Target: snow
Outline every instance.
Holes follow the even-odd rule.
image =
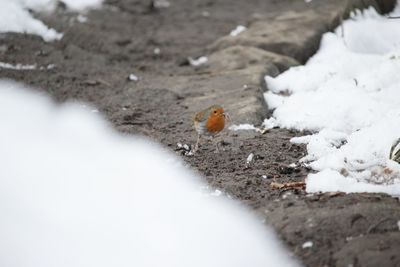
[[[4,62],[0,62],[0,69],[4,69],[21,70],[38,70],[36,69],[43,70],[50,70],[54,68],[55,66],[54,64],[50,64],[43,66],[38,67],[36,64],[20,64],[22,63],[12,64]]]
[[[313,246],[313,242],[312,241],[308,241],[304,243],[303,243],[302,247],[303,249],[307,248],[311,248]]]
[[[196,59],[194,59],[190,57],[188,57],[189,64],[193,66],[199,66],[204,64],[208,62],[208,58],[206,56],[202,56]]]
[[[62,34],[57,32],[57,31],[48,27],[41,21],[32,17],[32,16],[25,8],[21,3],[5,0],[0,0],[0,32],[11,32],[26,33],[38,35],[42,37],[44,41],[49,41],[58,40],[62,38]]]
[[[12,32],[33,34],[41,36],[46,41],[52,41],[61,39],[63,35],[54,29],[50,28],[37,18],[34,18],[28,10],[29,9],[39,12],[51,12],[55,7],[58,1],[54,0],[0,0],[0,32]],[[74,11],[81,11],[89,8],[93,8],[97,7],[101,4],[102,0],[62,0],[68,8]]]
[[[32,9],[39,12],[42,11],[51,11],[56,7],[58,0],[13,0],[13,2],[17,3],[24,8],[27,8]],[[74,11],[80,11],[85,10],[91,8],[98,8],[104,0],[61,0],[60,2],[64,3],[67,7],[68,8]],[[8,0],[0,0],[1,4],[3,2],[11,2]]]
[[[0,215],[0,237],[0,266],[60,266],[138,266],[266,266],[296,266],[271,230],[262,225],[255,217],[235,202],[222,195],[210,198],[201,193],[200,179],[187,169],[179,159],[159,146],[142,138],[118,134],[96,113],[92,113],[87,105],[76,103],[57,105],[44,96],[22,85],[9,81],[0,80],[0,120],[2,124],[0,135]]]
[[[222,191],[221,191],[217,189],[215,191],[210,194],[213,196],[214,196],[218,197],[222,195]]]
[[[0,62],[0,68],[6,69],[21,70],[33,70],[37,68],[38,67],[34,64],[32,65],[26,64],[26,65],[18,63],[19,64],[15,64],[15,65],[3,62]]]
[[[235,124],[231,125],[228,129],[232,131],[249,130],[253,130],[260,133],[264,134],[267,130],[268,129],[263,128],[263,129],[253,126],[255,125],[244,123],[246,124],[241,124],[237,125]]]
[[[327,169],[317,174],[310,174],[307,181],[307,191],[312,192],[316,192],[320,191],[327,192],[332,192],[339,191],[347,193],[377,192],[383,192],[392,195],[397,195],[400,190],[400,184],[393,184],[385,185],[373,184],[366,182],[361,182],[356,179],[350,179],[344,176],[340,173],[336,171]],[[370,173],[366,171],[365,176],[370,175]]]
[[[251,124],[240,124],[238,125],[231,125],[229,128],[229,130],[235,131],[242,130],[258,130],[260,129]]]
[[[238,25],[235,29],[230,32],[230,36],[234,37],[239,35],[241,33],[247,29],[246,27],[242,25]]]
[[[400,108],[398,100],[400,96],[400,20],[385,18],[371,8],[362,13],[357,12],[333,33],[324,33],[319,51],[303,66],[293,67],[275,78],[267,76],[265,78],[269,90],[265,95],[268,106],[274,108],[273,117],[263,122],[266,128],[278,127],[312,131],[311,135],[293,138],[291,142],[307,144],[308,155],[300,160],[318,172],[307,177],[307,192],[341,191],[346,192],[385,192],[395,196],[400,196],[400,165],[389,159],[389,151],[394,141],[400,137]],[[392,17],[400,15],[400,6],[391,15]]]
[[[72,10],[77,11],[83,10],[91,8],[96,8],[100,7],[100,6],[103,1],[104,0],[62,0],[62,2],[64,2],[68,8]],[[49,1],[55,1],[53,0],[46,0]],[[36,1],[38,0],[33,0]]]

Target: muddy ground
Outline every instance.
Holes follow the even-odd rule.
[[[87,22],[81,23],[76,20],[77,14],[68,12],[61,5],[53,15],[38,14],[44,21],[64,34],[62,41],[46,43],[36,36],[9,33],[0,35],[0,62],[34,64],[41,66],[55,64],[55,68],[20,71],[0,69],[0,77],[24,82],[48,93],[60,102],[78,100],[90,103],[102,113],[120,131],[127,134],[142,134],[158,141],[179,155],[199,172],[210,185],[239,200],[259,213],[262,219],[273,226],[289,248],[308,266],[400,266],[400,233],[397,223],[400,219],[400,206],[398,200],[383,194],[321,194],[307,195],[302,189],[286,190],[272,189],[270,185],[275,182],[303,181],[310,170],[300,167],[288,167],[306,154],[305,147],[290,144],[289,139],[302,133],[281,129],[275,129],[263,134],[253,131],[226,131],[222,133],[222,152],[215,154],[213,143],[205,141],[196,155],[187,157],[177,147],[177,143],[193,145],[196,139],[192,123],[193,114],[208,101],[203,101],[209,93],[218,90],[218,84],[232,82],[232,86],[243,86],[229,77],[223,80],[221,75],[190,66],[187,61],[188,56],[195,58],[209,53],[210,45],[219,38],[226,35],[239,24],[248,25],[263,14],[309,8],[302,0],[253,0],[243,1],[221,0],[174,0],[167,9],[153,9],[149,1],[107,0],[102,9],[89,12]],[[206,81],[209,86],[216,86],[211,91],[200,90]],[[139,77],[139,81],[129,81],[128,77],[132,72]],[[302,248],[302,244],[308,241],[314,242],[312,248]],[[254,160],[246,165],[246,159],[250,153],[254,153]],[[238,117],[232,116],[232,123],[241,123]],[[224,105],[224,97],[219,97],[219,104]],[[240,95],[234,101],[241,102]],[[154,53],[158,47],[160,54]]]

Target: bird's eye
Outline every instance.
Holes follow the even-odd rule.
[[[218,113],[216,112],[218,111],[214,110],[214,114]]]

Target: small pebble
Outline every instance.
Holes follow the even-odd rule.
[[[139,80],[138,76],[134,75],[135,74],[130,74],[128,78],[130,81],[135,81],[135,82]]]
[[[246,27],[242,25],[238,25],[235,29],[230,32],[230,36],[234,37],[239,35],[241,33],[247,29]]]
[[[249,154],[248,158],[247,156],[246,164],[250,164],[250,163],[253,159],[254,158],[254,154],[252,153],[250,154]]]
[[[210,15],[211,14],[207,11],[202,11],[201,15],[204,17],[209,17]]]

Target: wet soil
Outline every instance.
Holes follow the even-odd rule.
[[[303,167],[289,165],[296,162],[306,154],[306,147],[290,144],[289,139],[304,133],[281,129],[273,129],[263,134],[253,131],[224,131],[221,135],[222,142],[220,153],[214,153],[214,144],[204,140],[198,153],[193,156],[185,156],[185,151],[177,147],[177,143],[193,145],[196,139],[192,123],[192,118],[198,107],[187,104],[187,99],[199,97],[203,93],[196,90],[196,76],[200,71],[187,64],[187,56],[195,58],[207,53],[207,46],[218,38],[227,34],[238,25],[246,25],[251,22],[257,13],[302,8],[304,1],[287,0],[283,1],[265,0],[234,1],[230,0],[174,0],[168,9],[151,9],[151,1],[107,0],[103,8],[89,13],[87,23],[78,23],[77,14],[71,13],[59,7],[54,15],[39,15],[44,21],[65,35],[60,42],[46,43],[36,36],[9,33],[0,35],[0,62],[34,64],[45,67],[55,63],[55,68],[18,71],[0,69],[0,78],[9,78],[26,83],[48,93],[57,101],[86,101],[95,107],[121,132],[128,134],[141,134],[160,142],[179,155],[203,176],[209,185],[242,202],[255,210],[266,223],[272,225],[290,249],[308,266],[378,266],[400,266],[400,234],[397,223],[400,219],[400,205],[398,200],[382,194],[307,194],[301,189],[271,189],[271,182],[285,183],[304,180],[309,171]],[[139,82],[131,81],[127,78],[132,72],[139,77]],[[314,245],[308,249],[301,246],[310,240]],[[248,165],[246,160],[251,153],[255,155]]]

